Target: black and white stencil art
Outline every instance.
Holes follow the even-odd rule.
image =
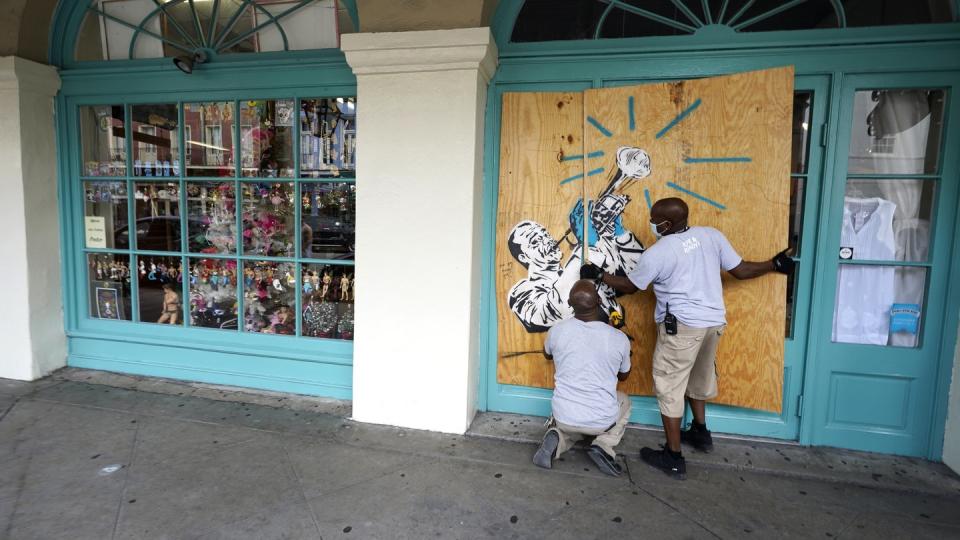
[[[529,333],[544,332],[556,323],[573,315],[572,309],[567,302],[570,290],[579,277],[584,248],[584,228],[586,228],[586,249],[589,261],[611,274],[624,276],[635,267],[644,248],[633,232],[623,227],[622,216],[631,200],[624,192],[630,185],[649,176],[651,172],[650,156],[643,149],[625,146],[619,148],[616,154],[617,167],[606,188],[584,207],[582,199],[578,200],[569,213],[569,228],[558,240],[542,225],[532,220],[522,220],[513,227],[507,239],[507,246],[514,259],[527,269],[527,276],[511,287],[507,296],[508,306]],[[614,290],[605,284],[598,284],[602,312],[613,326],[622,327],[626,316]],[[565,262],[562,246],[565,242],[570,247]],[[589,218],[585,227],[583,221],[585,213]]]

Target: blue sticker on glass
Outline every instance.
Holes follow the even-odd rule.
[[[917,304],[904,304],[899,303],[891,305],[890,332],[903,332],[915,335],[918,331],[920,314],[920,306]]]

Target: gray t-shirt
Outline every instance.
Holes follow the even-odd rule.
[[[703,328],[726,324],[721,279],[721,270],[729,271],[741,263],[742,259],[721,232],[709,227],[691,227],[687,231],[664,236],[642,254],[636,267],[628,276],[632,283],[644,291],[652,282],[657,301],[655,319],[658,324],[664,320],[667,304],[680,323],[692,327]]]
[[[545,352],[553,357],[555,365],[555,387],[552,402],[553,417],[560,423],[585,428],[607,428],[617,421],[619,411],[616,389],[618,372],[630,371],[630,341],[623,332],[599,321],[585,322],[575,318],[569,318],[554,325],[548,332],[545,344]]]

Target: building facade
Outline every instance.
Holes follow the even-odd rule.
[[[494,259],[504,93],[570,91],[706,77],[788,65],[795,67],[789,222],[798,270],[788,287],[782,414],[718,406],[708,409],[715,431],[923,457],[960,466],[957,333],[960,310],[960,106],[960,27],[957,2],[735,1],[488,1],[450,2],[320,1],[101,1],[26,4],[13,16],[2,71],[3,147],[10,193],[3,215],[14,251],[15,307],[4,314],[9,354],[0,376],[32,379],[65,365],[351,399],[357,420],[462,433],[478,410],[548,415],[550,391],[497,383],[497,327]],[[637,397],[632,422],[658,424],[655,400]],[[879,244],[859,232],[877,226],[890,229]]]

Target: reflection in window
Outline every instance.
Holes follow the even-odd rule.
[[[354,259],[356,190],[355,184],[342,182],[336,183],[301,183],[301,239],[302,257],[307,258],[334,259]]]
[[[309,178],[332,177],[353,177],[355,173],[356,133],[356,100],[352,97],[338,97],[340,98],[307,99],[301,100],[300,129],[301,176]]]
[[[161,104],[159,105],[135,105],[131,107],[131,118],[133,129],[133,146],[134,176],[179,177],[178,118],[178,106],[174,104]]]
[[[139,256],[136,271],[138,278],[140,321],[144,322],[175,325],[183,325],[183,315],[182,287],[183,279],[181,257],[165,257]]]
[[[317,264],[303,264],[302,285],[303,293],[302,332],[304,336],[353,340],[354,336],[354,318],[353,305],[355,288],[354,267],[344,266]]]
[[[105,176],[122,176],[126,174],[125,116],[124,107],[119,105],[107,106],[81,106],[79,115],[81,134],[82,175],[90,177]]]
[[[164,183],[135,183],[135,206],[137,230],[136,249],[154,251],[180,251],[181,247],[180,218],[180,194],[179,183],[168,182]]]
[[[237,264],[235,260],[213,259],[191,259],[190,276],[190,326],[237,330]]]
[[[184,113],[185,133],[191,136],[184,142],[190,150],[186,164],[187,176],[204,177],[234,176],[233,126],[234,118],[234,104],[230,102],[209,102],[205,103],[184,103]],[[195,140],[194,137],[199,135],[203,140]]]
[[[295,102],[291,99],[284,100],[254,100],[242,102],[240,107],[241,137],[241,165],[243,177],[293,177],[293,151],[292,130],[295,117]]]
[[[130,291],[131,271],[129,263],[130,259],[127,255],[95,253],[87,255],[87,272],[89,288],[90,308],[90,314],[91,318],[114,320],[131,320],[131,308]]]
[[[852,174],[935,174],[938,169],[939,155],[946,93],[942,90],[916,89],[897,89],[893,90],[868,90],[856,92],[855,97],[848,166],[848,172]]]
[[[264,261],[244,262],[243,280],[244,286],[244,331],[251,332],[291,335],[295,334],[295,304],[296,290],[295,265],[291,263]]]
[[[850,252],[844,252],[841,258],[864,260],[890,260],[924,262],[928,259],[932,215],[935,202],[936,181],[919,179],[886,179],[882,180],[864,179],[849,179],[847,183],[841,234],[841,248],[847,248]]]

